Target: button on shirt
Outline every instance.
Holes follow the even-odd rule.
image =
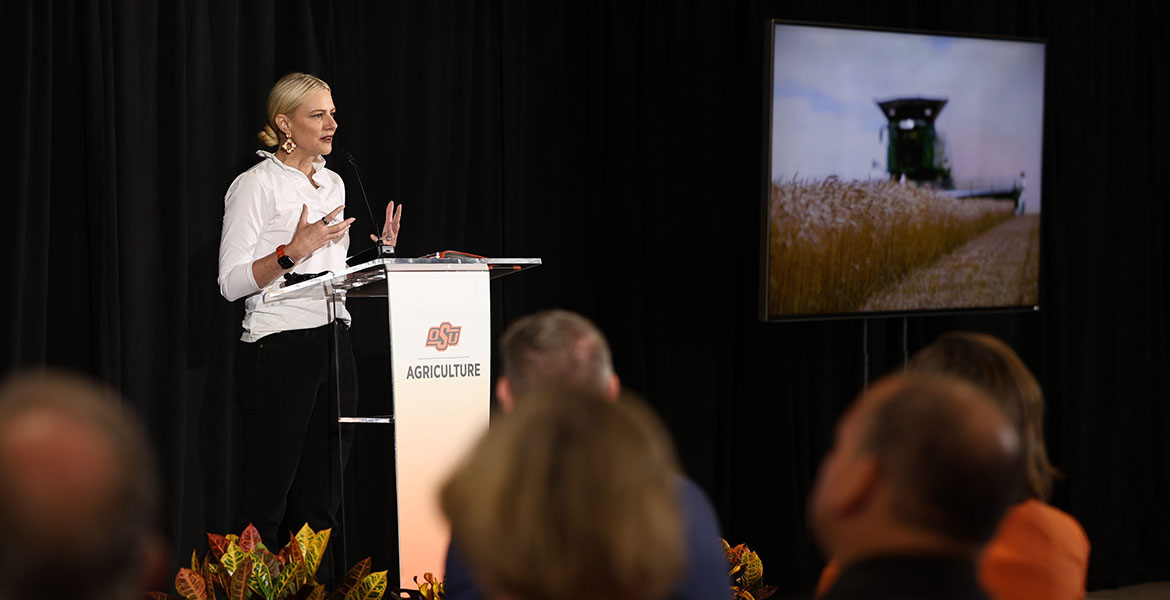
[[[237,177],[227,191],[219,257],[218,281],[222,295],[231,302],[246,296],[242,341],[253,342],[269,334],[288,330],[314,328],[329,323],[329,301],[321,299],[296,299],[265,302],[253,274],[252,265],[256,260],[273,253],[278,245],[290,242],[298,226],[303,204],[308,207],[307,220],[311,223],[321,219],[345,202],[344,183],[336,173],[324,167],[326,161],[321,156],[313,162],[315,189],[304,173],[283,163],[270,152],[257,151],[264,160]],[[326,244],[298,263],[294,270],[300,273],[339,272],[346,268],[345,260],[349,239],[347,234]],[[337,300],[334,309],[337,317],[347,323],[351,320],[342,300]],[[284,283],[279,276],[270,286]],[[342,213],[332,222],[338,222],[345,217]]]

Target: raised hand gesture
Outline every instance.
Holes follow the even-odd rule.
[[[386,216],[384,226],[380,240],[382,244],[393,246],[396,242],[397,236],[399,232],[402,213],[402,206],[400,203],[396,209],[394,201],[390,201],[386,209]],[[379,238],[371,233],[371,240],[378,242]]]
[[[335,224],[329,224],[344,210],[344,205],[339,206],[322,219],[311,222],[307,221],[308,211],[307,205],[303,204],[299,223],[292,239],[286,247],[286,253],[297,262],[333,240],[342,237],[355,219],[351,217]]]

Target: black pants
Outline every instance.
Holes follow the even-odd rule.
[[[352,416],[357,404],[356,369],[347,325],[337,322],[312,329],[292,330],[269,335],[253,343],[242,342],[237,360],[237,387],[243,426],[243,485],[236,518],[237,532],[250,523],[256,526],[266,546],[274,553],[288,543],[290,532],[295,534],[306,522],[315,530],[333,528],[327,556],[322,559],[316,579],[327,584],[333,579],[333,557],[340,556],[340,530],[337,516],[341,503],[341,475],[352,440],[352,433],[346,425],[339,434],[334,382],[333,328],[337,328],[340,396],[342,413]]]

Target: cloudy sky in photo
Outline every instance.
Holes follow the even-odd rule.
[[[846,179],[886,178],[886,137],[878,134],[888,123],[874,100],[917,96],[948,99],[936,122],[936,130],[944,137],[955,180],[994,178],[1007,181],[1026,172],[1025,200],[1028,212],[1039,212],[1040,198],[1044,49],[1040,43],[776,24],[772,89],[771,180],[836,176]]]

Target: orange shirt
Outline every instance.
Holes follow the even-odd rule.
[[[1067,600],[1084,598],[1090,542],[1078,522],[1068,514],[1038,500],[1027,500],[1008,510],[995,535],[985,549],[979,565],[979,580],[989,595],[997,600]],[[826,566],[817,585],[816,595],[819,599],[830,589],[840,573],[840,565],[833,559]]]

